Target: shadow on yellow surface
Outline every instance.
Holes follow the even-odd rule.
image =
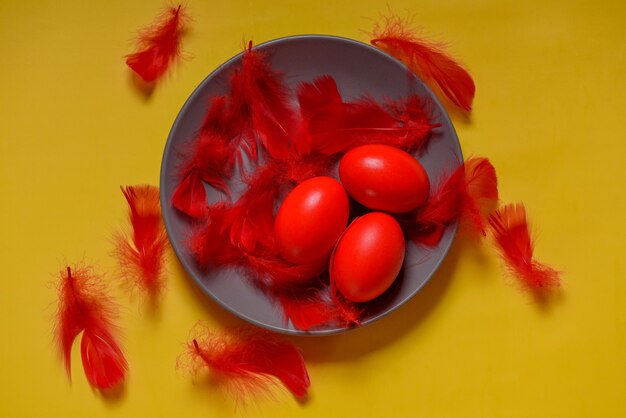
[[[398,310],[379,320],[362,328],[355,329],[343,334],[319,337],[301,336],[292,336],[288,337],[302,350],[306,362],[337,362],[353,360],[359,357],[378,350],[400,338],[412,329],[419,326],[421,322],[438,303],[455,274],[457,262],[460,254],[464,249],[464,241],[456,240],[443,263],[431,279],[418,294]],[[176,263],[176,274],[184,276],[194,300],[201,304],[203,310],[222,327],[240,326],[246,324],[244,321],[229,313],[204,294],[187,274],[180,264]]]
[[[292,341],[301,349],[305,358],[309,362],[321,363],[326,362],[340,362],[351,361],[381,349],[386,346],[391,345],[420,324],[437,305],[445,293],[448,286],[455,275],[456,268],[460,253],[463,251],[462,243],[456,239],[445,260],[430,281],[408,302],[396,311],[367,326],[355,329],[343,334],[321,337],[292,337]]]

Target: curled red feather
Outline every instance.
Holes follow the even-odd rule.
[[[137,51],[126,56],[126,64],[146,82],[154,82],[163,76],[168,70],[173,62],[179,58],[181,53],[180,46],[182,36],[186,29],[185,7],[181,5],[175,7],[170,7],[161,14],[152,25],[139,31],[137,43]]]
[[[521,202],[516,204],[510,204],[500,208],[490,215],[489,222],[494,240],[506,264],[515,277],[519,278],[523,288],[541,295],[560,285],[560,273],[551,267],[534,259],[533,252],[533,243],[530,233],[530,228],[527,221],[525,207]]]
[[[245,400],[252,396],[271,392],[279,382],[297,397],[303,397],[307,395],[310,382],[305,363],[298,349],[290,343],[267,331],[249,328],[236,328],[217,333],[212,331],[205,325],[199,322],[193,329],[190,341],[186,345],[185,351],[178,359],[178,367],[188,371],[195,376],[207,372],[211,381],[226,390],[240,400]]]
[[[159,188],[148,185],[122,187],[122,192],[129,206],[129,218],[131,226],[130,234],[117,233],[116,238],[116,247],[114,252],[118,259],[122,275],[130,286],[135,286],[153,296],[159,295],[165,284],[166,255],[168,240],[163,224],[160,203]]]
[[[445,52],[443,45],[420,38],[409,26],[409,21],[393,15],[384,18],[383,24],[376,24],[373,30],[372,44],[406,64],[408,68],[419,76],[426,82],[434,81],[445,95],[456,105],[466,111],[470,111],[475,92],[475,85],[473,79],[465,69]]]
[[[94,388],[103,389],[109,389],[121,383],[124,379],[128,366],[122,350],[119,343],[116,339],[117,328],[114,323],[117,315],[117,307],[109,296],[107,289],[99,276],[94,273],[94,269],[89,266],[76,266],[72,268],[68,266],[60,271],[60,279],[58,283],[58,308],[55,326],[55,334],[58,345],[62,354],[68,378],[71,378],[71,351],[74,340],[82,331],[81,354],[84,370],[89,382]]]

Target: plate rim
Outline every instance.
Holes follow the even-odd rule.
[[[345,328],[310,330],[303,330],[282,328],[264,323],[232,308],[216,297],[192,271],[177,245],[171,239],[172,228],[166,215],[165,209],[169,204],[164,192],[166,158],[170,153],[175,132],[181,122],[182,117],[200,92],[221,70],[240,58],[246,51],[242,51],[225,61],[208,74],[194,89],[187,98],[178,112],[174,121],[169,131],[161,160],[161,165],[159,173],[159,184],[161,212],[169,242],[179,262],[185,271],[202,291],[221,307],[246,322],[270,331],[293,336],[319,337],[342,334],[364,328],[395,312],[411,300],[431,279],[440,268],[456,238],[458,227],[458,219],[446,228],[452,228],[452,237],[442,250],[442,256],[428,275],[414,290],[390,309],[368,318],[359,325]],[[440,116],[450,128],[455,139],[454,150],[463,162],[463,156],[458,135],[448,113],[439,99],[425,82],[402,62],[388,54],[362,41],[335,35],[315,34],[300,34],[276,38],[253,46],[253,48],[266,48],[273,45],[300,39],[339,41],[363,48],[363,47],[387,60],[392,61],[401,66],[421,81],[424,88],[429,97],[439,108],[444,110]]]

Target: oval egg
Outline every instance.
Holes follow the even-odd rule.
[[[367,302],[379,296],[389,288],[399,273],[405,256],[405,240],[400,226],[394,218],[387,214],[379,212],[372,212],[354,220],[346,230],[337,243],[331,259],[329,268],[331,280],[342,295],[353,302]]]
[[[279,209],[275,220],[274,231],[279,252],[286,260],[296,264],[308,263],[328,257],[336,242],[346,227],[349,216],[349,201],[345,190],[338,181],[330,177],[321,176],[309,179],[297,186],[287,195]]]
[[[339,176],[343,185],[351,197],[363,205],[371,209],[385,211],[393,213],[401,213],[411,211],[426,201],[430,188],[428,176],[421,164],[411,155],[397,148],[385,145],[372,144],[357,147],[349,151],[341,160],[339,168]]]

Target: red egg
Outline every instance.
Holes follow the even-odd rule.
[[[369,301],[379,296],[389,288],[399,273],[405,256],[405,242],[401,228],[397,221],[389,215],[381,212],[372,212],[358,218],[350,224],[336,245],[330,263],[329,271],[336,288],[349,300],[356,302],[364,302]]]
[[[397,148],[385,145],[374,144],[361,146],[351,150],[342,158],[339,168],[339,176],[343,185],[353,199],[369,208],[395,213],[401,213],[411,211],[426,201],[429,194],[429,181],[427,173],[418,161],[411,155]]]
[[[327,257],[345,228],[349,217],[349,202],[346,192],[339,182],[329,177],[316,177],[305,181],[296,187],[287,195],[278,211],[275,221],[275,236],[280,254],[287,260],[296,264],[308,263]]]

